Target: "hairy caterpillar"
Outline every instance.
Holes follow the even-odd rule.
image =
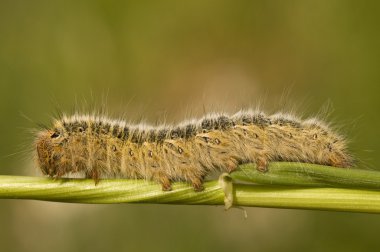
[[[332,131],[329,127],[316,119],[302,120],[288,114],[277,114],[269,116],[259,111],[241,111],[231,116],[224,114],[216,114],[208,115],[199,120],[195,120],[184,122],[176,126],[163,126],[130,125],[120,120],[112,120],[96,115],[81,115],[65,116],[55,121],[53,127],[39,132],[35,142],[36,150],[36,159],[43,173],[52,177],[60,177],[73,173],[84,173],[85,177],[94,179],[96,184],[102,177],[143,178],[161,183],[163,190],[171,190],[171,181],[186,181],[191,183],[194,189],[198,191],[203,189],[202,183],[206,175],[215,170],[220,171],[232,172],[242,163],[255,162],[259,170],[266,171],[268,162],[273,161],[289,161],[313,163],[341,167],[350,167],[353,163],[353,159],[347,151],[347,145],[345,139]]]

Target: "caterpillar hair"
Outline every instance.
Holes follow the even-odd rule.
[[[35,141],[36,159],[39,166],[44,174],[53,177],[69,176],[75,173],[84,173],[86,178],[93,178],[96,184],[101,178],[135,178],[153,180],[161,183],[163,190],[171,190],[171,181],[186,181],[192,184],[195,191],[203,190],[203,179],[212,171],[230,172],[236,170],[239,164],[255,162],[259,170],[266,171],[268,162],[275,161],[285,161],[302,162],[341,167],[349,167],[353,165],[353,157],[348,153],[346,140],[324,123],[316,119],[302,120],[292,115],[283,113],[268,115],[260,111],[241,111],[233,115],[222,114],[209,114],[198,120],[185,121],[177,125],[169,125],[151,126],[140,124],[135,125],[129,124],[122,120],[113,120],[95,114],[89,115],[75,114],[71,116],[63,116],[55,121],[50,129],[43,129],[38,133]]]

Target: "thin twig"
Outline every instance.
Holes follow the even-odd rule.
[[[271,163],[268,173],[257,172],[252,164],[241,166],[240,170],[231,174],[233,179],[232,192],[233,206],[250,206],[284,208],[313,209],[323,210],[380,213],[380,191],[375,189],[380,189],[380,172],[355,169],[344,169],[310,164],[290,163]],[[196,192],[186,183],[173,183],[173,191],[165,192],[161,190],[161,186],[153,182],[142,180],[112,179],[102,180],[96,185],[90,179],[63,179],[55,180],[47,178],[12,176],[0,176],[0,198],[7,199],[27,199],[62,202],[103,204],[116,203],[150,203],[196,205],[225,205],[225,188],[217,180],[209,181],[204,184],[205,190],[201,192]],[[238,181],[254,182],[259,184],[244,184]]]

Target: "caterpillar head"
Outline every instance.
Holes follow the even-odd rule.
[[[37,155],[37,161],[40,168],[44,175],[48,175],[52,177],[60,177],[66,173],[66,165],[63,147],[67,140],[62,131],[56,130],[44,130],[38,134],[37,138],[35,142],[36,149]]]

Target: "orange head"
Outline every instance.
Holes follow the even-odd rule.
[[[35,142],[37,153],[37,161],[42,172],[46,175],[54,177],[58,177],[62,176],[65,172],[65,166],[63,165],[64,157],[63,152],[64,154],[63,148],[66,141],[64,135],[63,137],[63,132],[59,132],[58,130],[44,130],[39,133]]]

